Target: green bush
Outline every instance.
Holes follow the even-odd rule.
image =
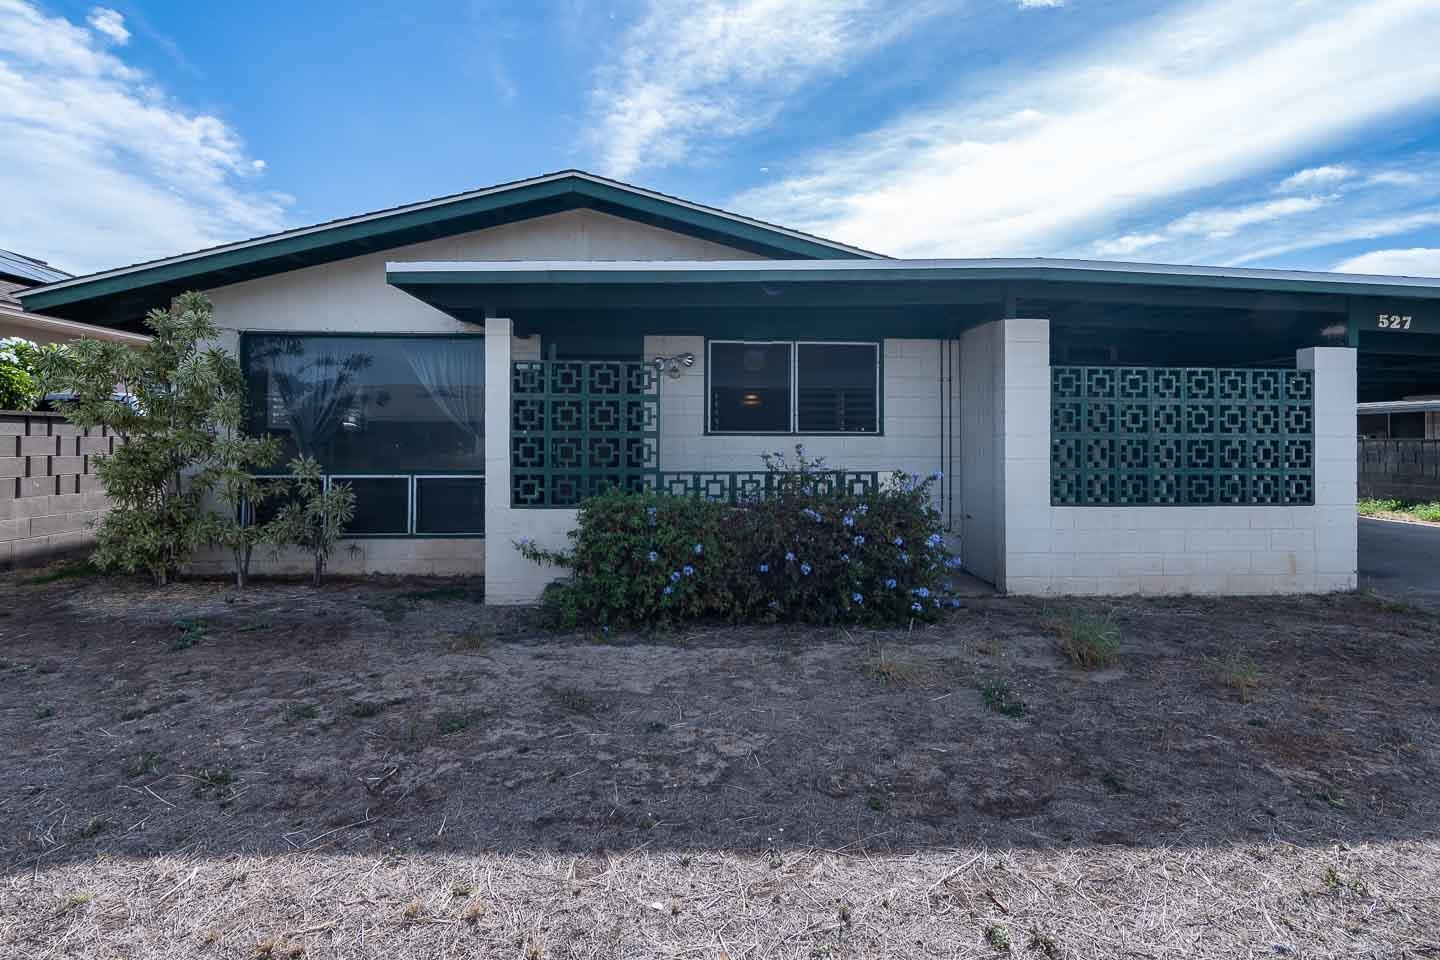
[[[959,564],[944,548],[938,515],[930,505],[930,489],[938,474],[927,479],[897,472],[877,490],[863,495],[833,489],[822,462],[806,460],[798,447],[799,461],[793,465],[777,454],[765,459],[779,480],[771,497],[737,506],[681,497],[613,491],[582,502],[570,550],[550,551],[523,540],[516,545],[527,558],[571,570],[574,578],[550,586],[545,599],[564,624],[641,624],[702,618],[767,621],[903,623],[911,619],[931,619],[948,606],[958,606],[947,581]]]

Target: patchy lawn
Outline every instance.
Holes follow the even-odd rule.
[[[977,601],[941,625],[904,631],[705,627],[653,636],[554,635],[528,610],[484,609],[476,585],[446,581],[338,582],[323,589],[266,583],[238,596],[221,584],[185,583],[160,591],[131,580],[4,575],[0,588],[0,955],[287,957],[1000,957],[1385,957],[1440,956],[1440,619],[1419,609],[1361,596],[1306,600]],[[1085,673],[1062,658],[1059,632],[1085,630],[1102,646],[1112,625],[1121,637],[1117,664]]]
[[[1440,523],[1440,503],[1409,503],[1396,499],[1378,499],[1369,498],[1359,500],[1357,506],[1360,516],[1384,519],[1401,520],[1422,523]]]

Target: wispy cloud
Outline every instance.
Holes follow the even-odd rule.
[[[1343,272],[1396,275],[1418,277],[1440,277],[1440,248],[1412,248],[1376,250],[1344,260],[1335,265],[1334,269]]]
[[[255,180],[264,170],[263,162],[249,155],[236,131],[215,116],[189,110],[172,99],[147,76],[105,48],[95,33],[64,18],[47,16],[26,0],[0,0],[0,166],[15,189],[6,192],[0,226],[0,244],[75,270],[96,269],[184,251],[280,228],[289,197],[260,189]],[[106,41],[118,42],[115,32],[105,31]]]
[[[1053,8],[1060,7],[1064,5],[1065,0],[1015,0],[1016,4],[1022,9],[1045,8]]]
[[[123,45],[127,43],[131,35],[125,24],[125,18],[121,13],[113,9],[97,6],[90,10],[87,21],[92,28],[105,36],[118,45]]]
[[[1440,7],[1431,0],[1338,0],[1257,4],[1247,0],[1209,0],[1188,4],[1112,33],[1078,55],[1040,64],[988,84],[972,78],[934,103],[865,136],[802,158],[778,184],[745,193],[732,202],[740,209],[896,255],[978,256],[1079,251],[1144,211],[1262,174],[1369,124],[1440,99],[1440,59],[1432,55],[1440,29]],[[1128,231],[1126,243],[1136,250],[1165,229],[1193,229],[1195,237],[1223,231],[1227,222],[1196,219],[1180,227]],[[1233,214],[1231,229],[1291,210],[1265,202]]]
[[[899,39],[925,20],[957,3],[927,0],[898,5],[880,0],[648,0],[643,14],[620,36],[615,57],[600,68],[590,96],[592,122],[586,136],[602,170],[615,176],[629,176],[639,170],[674,165],[727,140],[758,131],[774,123],[792,96],[819,80],[844,71],[858,59]]]
[[[1337,199],[1336,195],[1289,197],[1226,207],[1213,207],[1193,211],[1171,221],[1156,231],[1137,234],[1127,234],[1095,244],[1095,252],[1101,256],[1127,256],[1158,245],[1188,239],[1222,240],[1233,236],[1243,229],[1318,210]]]
[[[1288,193],[1330,187],[1346,182],[1355,176],[1355,170],[1347,165],[1331,164],[1301,170],[1284,179],[1276,187],[1277,192]]]

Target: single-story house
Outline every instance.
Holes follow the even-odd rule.
[[[1361,332],[1403,316],[1425,329],[1440,312],[1440,282],[1388,277],[1052,259],[901,260],[578,171],[565,171],[48,284],[20,294],[28,310],[133,330],[145,311],[190,288],[212,298],[224,346],[239,354],[249,382],[251,427],[319,458],[330,477],[354,485],[358,513],[333,567],[350,572],[484,574],[489,602],[531,602],[554,574],[519,557],[514,539],[563,544],[581,497],[610,483],[734,501],[766,489],[760,453],[801,445],[835,469],[834,481],[862,490],[894,470],[943,474],[934,503],[967,570],[1002,590],[1021,594],[1270,593],[1350,590],[1356,586],[1356,358]]]

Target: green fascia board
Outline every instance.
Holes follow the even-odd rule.
[[[559,210],[586,207],[767,256],[783,258],[862,258],[866,253],[736,217],[576,175],[567,175],[451,200],[422,203],[388,213],[361,216],[215,250],[100,274],[91,280],[63,281],[22,295],[27,310],[44,312],[150,288],[162,288],[178,283],[202,289],[452,235]],[[239,278],[224,277],[226,271],[243,271]]]
[[[599,269],[579,264],[477,264],[475,269],[428,263],[387,265],[387,282],[403,288],[450,284],[497,287],[618,286],[678,287],[709,284],[913,284],[986,281],[1129,285],[1238,290],[1262,292],[1383,297],[1389,299],[1440,299],[1440,282],[1419,282],[1402,277],[1392,281],[1371,277],[1348,279],[1342,275],[1317,273],[1309,277],[1298,271],[1241,271],[1154,267],[1122,264],[1099,266],[1090,261],[994,261],[879,261],[854,261],[853,265],[834,263],[743,265],[732,262],[708,265],[702,263]]]

